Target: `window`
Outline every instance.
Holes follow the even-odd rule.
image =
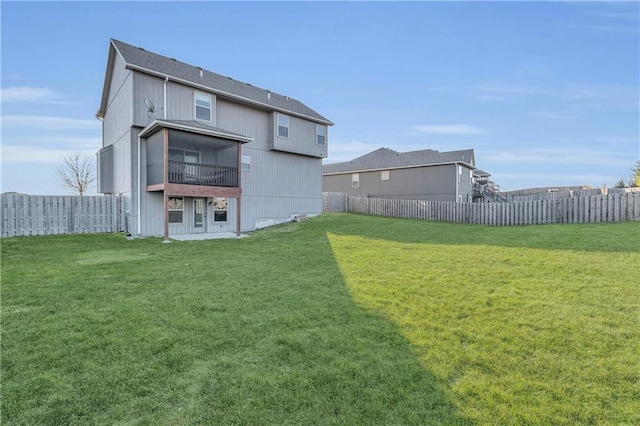
[[[251,157],[247,155],[242,155],[241,158],[241,170],[244,171],[251,171]]]
[[[289,137],[289,118],[287,115],[281,114],[277,114],[278,133],[278,137],[287,138]]]
[[[359,173],[355,173],[353,174],[352,175],[352,188],[359,188]]]
[[[196,119],[200,120],[211,121],[211,96],[207,94],[196,92],[195,95],[195,105]]]
[[[389,170],[383,170],[385,171],[381,171],[381,180],[389,180],[390,178]]]
[[[472,187],[473,185],[473,172],[470,168],[469,170],[469,183]]]
[[[169,217],[169,223],[183,223],[184,201],[182,197],[169,197],[168,203]]]
[[[227,198],[216,197],[213,200],[214,222],[227,222],[228,202]]]
[[[316,144],[319,145],[325,146],[326,144],[326,132],[327,130],[326,126],[320,125],[316,125],[316,133],[317,135],[316,140]]]
[[[462,179],[463,171],[462,166],[458,166],[458,171],[459,173],[458,180],[461,184],[462,181]]]

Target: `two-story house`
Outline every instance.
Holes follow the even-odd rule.
[[[110,43],[101,103],[96,116],[102,121],[103,146],[98,155],[98,193],[118,194],[128,198],[129,230],[135,235],[168,237],[181,234],[227,232],[240,233],[287,221],[298,215],[316,215],[322,213],[322,159],[327,157],[328,129],[332,122],[297,100],[242,82],[112,39]]]
[[[408,152],[399,152],[386,148],[381,148],[349,161],[323,165],[323,179],[324,191],[346,193],[353,196],[364,196],[393,199],[412,199],[430,201],[471,202],[473,199],[477,176],[474,176],[475,167],[475,155],[473,149],[443,152],[428,149]]]

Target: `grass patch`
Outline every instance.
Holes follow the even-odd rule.
[[[640,397],[637,264],[640,259],[638,224],[577,225],[495,228],[336,214],[266,230],[244,239],[162,243],[157,239],[127,241],[121,234],[15,238],[2,240],[2,424],[312,424],[637,423]]]

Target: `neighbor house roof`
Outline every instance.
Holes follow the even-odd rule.
[[[323,174],[336,174],[363,171],[439,165],[461,163],[475,170],[475,164],[473,149],[457,151],[441,152],[429,149],[401,153],[387,148],[381,148],[352,160],[344,162],[323,165]]]
[[[483,177],[487,177],[491,176],[490,173],[484,171],[480,169],[477,169],[473,171],[474,176]]]
[[[286,113],[328,125],[334,125],[331,121],[296,99],[269,91],[195,66],[136,47],[111,38],[110,50],[107,68],[107,76],[104,87],[101,105],[97,115],[104,115],[107,106],[110,72],[116,52],[122,58],[125,63],[126,68],[165,78],[198,88],[209,91],[223,97],[234,99],[267,109]]]

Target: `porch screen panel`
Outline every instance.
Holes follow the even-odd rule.
[[[147,170],[147,185],[159,184],[164,182],[164,163],[163,140],[163,132],[161,131],[149,137],[146,142]]]

